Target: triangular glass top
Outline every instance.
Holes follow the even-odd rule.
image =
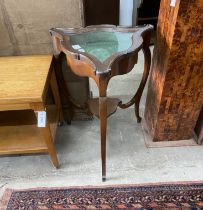
[[[124,51],[128,49],[132,46],[132,37],[133,33],[125,32],[110,32],[99,31],[95,32],[88,32],[76,35],[71,35],[70,38],[71,44],[73,48],[81,52],[85,52],[95,57],[100,61],[103,62],[112,55],[118,52],[120,52]]]

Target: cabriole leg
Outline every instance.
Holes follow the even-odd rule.
[[[151,53],[149,47],[149,46],[145,47],[144,46],[143,50],[145,61],[144,67],[144,71],[142,79],[139,87],[135,96],[135,114],[137,118],[137,122],[139,123],[141,122],[141,118],[139,113],[139,109],[140,101],[144,88],[146,84],[150,69],[151,61]]]

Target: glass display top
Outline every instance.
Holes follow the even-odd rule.
[[[89,54],[95,57],[101,62],[103,62],[107,59],[112,55],[116,53],[128,50],[132,45],[132,39],[133,33],[125,32],[111,32],[97,31],[95,32],[88,32],[80,34],[75,34],[70,36],[70,42],[73,48],[79,51],[80,52],[84,52]]]

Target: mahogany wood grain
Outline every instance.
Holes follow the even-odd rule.
[[[114,98],[110,98],[108,97],[106,102],[107,104],[107,117],[109,117],[114,113],[116,112],[119,102],[120,104],[120,99]],[[90,100],[87,102],[89,106],[90,110],[95,116],[99,118],[99,98],[95,98],[91,100]]]
[[[66,28],[68,29],[59,28],[51,29],[50,32],[52,37],[54,49],[54,54],[56,58],[62,53],[65,53],[67,62],[71,69],[76,75],[84,77],[91,77],[96,83],[99,90],[99,98],[88,101],[90,109],[100,120],[101,149],[102,169],[102,180],[105,181],[106,177],[106,140],[107,118],[116,111],[117,107],[126,108],[132,105],[135,105],[135,112],[138,122],[142,121],[139,115],[139,105],[143,90],[146,83],[150,68],[151,58],[149,47],[149,43],[151,32],[153,27],[149,25],[132,28],[124,27],[118,27],[111,25],[95,25],[93,26],[89,26],[85,28]],[[70,35],[76,35],[95,31],[110,32],[114,32],[133,33],[132,38],[132,45],[127,49],[123,51],[113,53],[103,62],[94,56],[86,52],[79,51],[73,48],[70,42]],[[145,64],[143,76],[138,90],[133,98],[128,103],[124,104],[118,99],[109,99],[106,94],[109,81],[112,77],[125,74],[131,71],[137,62],[138,56],[138,52],[143,49],[145,57]]]

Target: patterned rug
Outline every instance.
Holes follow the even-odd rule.
[[[203,183],[166,184],[121,186],[81,187],[61,188],[52,188],[48,189],[46,188],[23,190],[6,190],[0,205],[1,205],[1,210],[31,210],[64,209],[62,210],[69,209],[143,209],[150,210],[157,209],[164,210],[187,209],[196,210],[203,209]]]

